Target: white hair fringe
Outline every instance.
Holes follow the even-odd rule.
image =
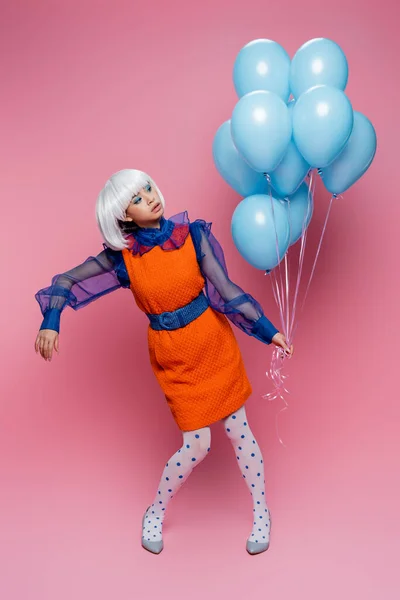
[[[141,171],[133,169],[123,169],[113,174],[107,181],[104,187],[99,194],[96,203],[96,220],[101,233],[107,246],[114,250],[121,250],[128,247],[127,239],[124,235],[118,223],[118,220],[123,221],[125,217],[125,212],[134,196],[144,187],[149,183],[155,188],[159,196],[163,206],[165,209],[165,200],[154,180],[147,174]]]

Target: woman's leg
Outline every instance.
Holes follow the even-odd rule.
[[[156,495],[152,504],[147,511],[142,532],[142,536],[145,540],[152,541],[158,541],[162,539],[162,527],[166,509],[169,502],[173,495],[177,492],[193,470],[205,457],[210,449],[211,437],[211,431],[209,427],[205,427],[194,431],[183,432],[183,445],[167,462],[163,471]]]
[[[237,462],[240,470],[253,499],[253,524],[252,531],[249,537],[249,541],[260,543],[268,543],[270,531],[270,516],[266,501],[265,492],[265,485],[263,461],[262,453],[248,424],[244,405],[239,410],[223,419],[225,432],[231,441],[236,453]]]

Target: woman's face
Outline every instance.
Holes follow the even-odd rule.
[[[137,223],[136,224],[141,227],[159,227],[159,222],[164,212],[164,209],[159,196],[156,190],[150,182],[144,187],[140,189],[137,195],[133,196],[131,202],[126,211],[126,215],[124,221]]]

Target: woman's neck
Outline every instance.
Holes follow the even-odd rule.
[[[160,219],[154,223],[142,225],[138,226],[142,229],[161,229],[161,226],[163,217],[160,217]]]

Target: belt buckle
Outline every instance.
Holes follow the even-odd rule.
[[[160,322],[163,327],[163,328],[168,330],[173,329],[172,325],[174,324],[174,317],[172,313],[170,312],[165,312],[161,314],[160,314],[159,318]]]

